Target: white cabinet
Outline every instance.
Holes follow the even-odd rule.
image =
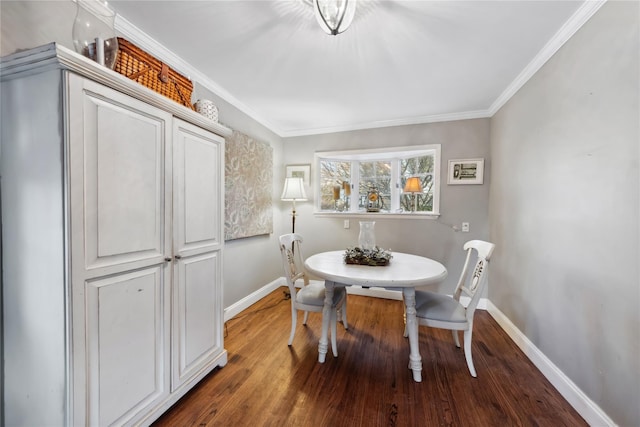
[[[2,135],[0,157],[3,256],[4,398],[6,425],[112,425],[149,424],[212,369],[226,364],[227,356],[223,346],[222,267],[223,240],[224,138],[230,131],[165,98],[54,44],[4,58],[0,64],[2,83]]]

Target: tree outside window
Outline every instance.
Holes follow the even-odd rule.
[[[416,194],[417,200],[417,212],[429,212],[433,211],[433,205],[434,167],[434,156],[423,156],[411,158],[403,159],[400,162],[401,189],[405,186],[407,179],[411,177],[419,177],[422,185],[423,193]],[[406,211],[412,211],[414,204],[414,194],[403,193],[401,199],[401,208]]]
[[[344,210],[345,205],[346,193],[350,191],[351,162],[345,161],[339,161],[325,160],[320,163],[320,210]]]

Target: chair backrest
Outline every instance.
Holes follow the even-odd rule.
[[[479,240],[472,240],[465,243],[463,248],[467,251],[467,255],[461,275],[454,294],[454,298],[458,301],[462,293],[471,298],[467,308],[467,320],[471,320],[487,281],[487,276],[489,268],[489,263],[495,244]],[[472,270],[469,268],[472,260],[472,255],[475,251],[475,264]]]
[[[305,273],[301,248],[302,236],[296,233],[289,233],[279,237],[280,249],[284,272],[291,295],[295,295],[295,284],[297,280],[302,279],[304,282],[304,286],[308,285],[309,279]]]

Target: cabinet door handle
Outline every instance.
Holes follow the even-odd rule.
[[[169,257],[165,257],[164,260],[165,262],[169,262],[173,259]]]
[[[180,258],[181,260],[182,256],[178,254],[179,255],[175,255],[175,259],[179,260]]]

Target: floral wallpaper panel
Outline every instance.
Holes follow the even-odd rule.
[[[254,139],[234,130],[232,135],[225,144],[225,240],[231,240],[273,233],[272,197],[273,163],[273,148],[268,144]]]

